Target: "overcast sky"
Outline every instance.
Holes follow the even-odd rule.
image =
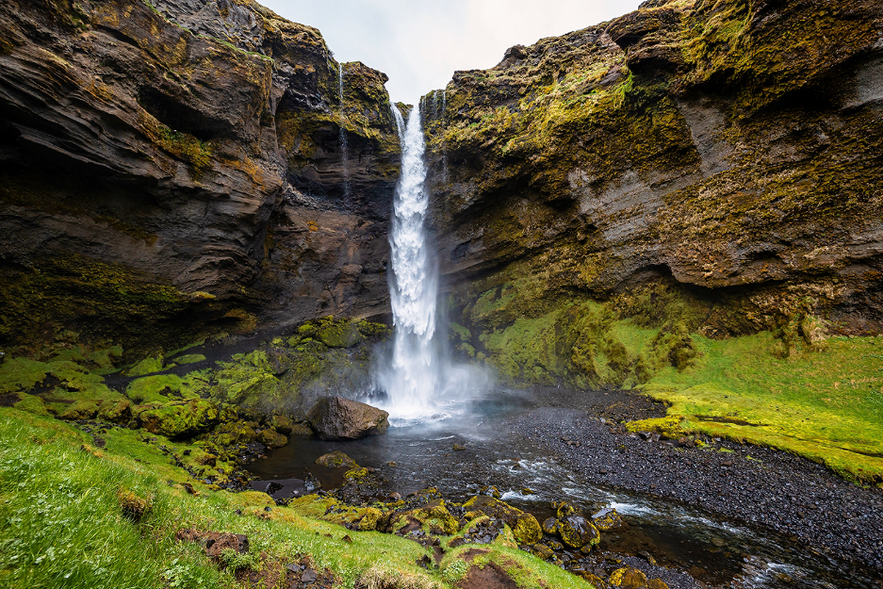
[[[430,2],[422,0],[257,0],[287,19],[319,28],[338,62],[360,61],[387,74],[390,79],[386,86],[393,100],[413,103],[422,95],[445,86],[456,70],[491,68],[501,60],[506,49],[516,44],[531,45],[541,38],[559,35],[603,22],[635,10],[641,0],[438,0]]]

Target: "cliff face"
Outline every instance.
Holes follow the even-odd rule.
[[[879,2],[654,0],[622,18],[527,47],[516,46],[491,70],[458,72],[443,93],[427,96],[427,134],[431,141],[434,220],[453,318],[468,329],[461,338],[480,350],[491,332],[501,333],[520,317],[538,318],[569,303],[609,301],[622,317],[636,311],[633,298],[647,294],[645,307],[675,297],[692,309],[686,328],[714,337],[777,328],[797,314],[820,315],[837,322],[833,328],[855,333],[883,330],[883,9]]]
[[[110,338],[134,345],[187,340],[205,329],[243,329],[263,320],[294,321],[331,313],[363,317],[388,311],[388,298],[384,267],[388,247],[385,235],[400,154],[382,74],[357,63],[337,65],[317,30],[288,22],[251,1],[160,0],[153,6],[139,0],[113,0],[105,2],[4,2],[0,9],[0,265],[3,275],[0,296],[0,345],[16,345],[71,329],[88,339]],[[339,68],[344,72],[343,102],[340,98]],[[344,137],[348,146],[345,160],[340,145]]]

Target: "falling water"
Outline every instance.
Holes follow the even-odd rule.
[[[395,104],[391,102],[390,106],[396,126],[397,133],[401,143],[405,143],[404,142],[405,123],[401,112]]]
[[[343,63],[338,63],[339,100],[340,110],[339,141],[343,173],[344,187],[344,194],[347,199],[350,195],[349,179],[348,160],[348,145],[344,122],[344,78]]]
[[[436,324],[437,271],[429,252],[424,226],[428,203],[428,196],[425,186],[427,171],[424,161],[424,141],[419,105],[410,113],[402,141],[402,172],[395,193],[393,226],[391,234],[392,266],[391,298],[395,329],[394,349],[390,369],[381,379],[397,415],[423,415],[430,409],[432,396],[439,392],[439,355],[433,340]],[[397,122],[402,116],[394,106]]]

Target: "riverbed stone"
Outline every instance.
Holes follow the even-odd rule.
[[[353,468],[358,468],[357,463],[350,457],[342,451],[334,451],[323,455],[316,459],[315,464],[329,468],[338,468],[342,467]]]
[[[534,516],[526,513],[496,498],[485,495],[471,497],[463,506],[468,515],[477,513],[501,520],[507,524],[512,530],[516,540],[520,544],[534,544],[542,538],[542,528]]]
[[[597,545],[600,540],[600,533],[596,527],[583,516],[578,514],[572,514],[559,520],[558,531],[563,542],[568,546],[572,548],[580,549]]]
[[[620,514],[613,508],[605,508],[592,515],[592,523],[601,531],[607,531],[623,527],[625,523]]]
[[[286,415],[280,415],[273,415],[270,421],[270,425],[279,433],[287,436],[287,435],[291,434],[294,424],[290,417]]]
[[[320,398],[309,412],[308,418],[313,428],[319,437],[324,440],[357,439],[372,435],[377,435],[385,433],[389,426],[388,413],[367,404],[337,396]]]
[[[641,571],[631,566],[627,566],[616,570],[609,576],[609,585],[616,587],[621,587],[624,589],[637,589],[645,587],[648,582],[646,575]]]

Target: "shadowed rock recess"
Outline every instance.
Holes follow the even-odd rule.
[[[606,302],[617,317],[638,317],[657,326],[668,320],[712,338],[774,330],[798,316],[820,316],[831,322],[832,332],[875,335],[883,326],[883,18],[880,2],[651,0],[624,17],[526,47],[514,46],[494,69],[457,72],[445,90],[426,95],[434,225],[457,346],[468,356],[489,357],[503,373],[543,382],[549,373],[568,378],[577,368],[545,363],[537,376],[501,357],[494,337],[520,320],[538,320],[558,311],[557,340],[567,339],[569,327],[586,319],[570,306],[590,300]],[[568,364],[573,338],[548,355]],[[662,312],[674,300],[680,305],[677,317]]]
[[[289,22],[251,1],[229,2],[112,0],[107,2],[4,2],[0,9],[0,253],[0,345],[34,344],[64,329],[77,331],[84,341],[116,340],[133,350],[162,340],[165,345],[186,342],[207,331],[240,330],[271,322],[297,322],[323,315],[372,316],[388,312],[386,235],[400,151],[382,74],[357,62],[344,64],[343,105],[338,94],[338,65],[316,29]],[[341,161],[340,128],[348,141],[348,162]]]

